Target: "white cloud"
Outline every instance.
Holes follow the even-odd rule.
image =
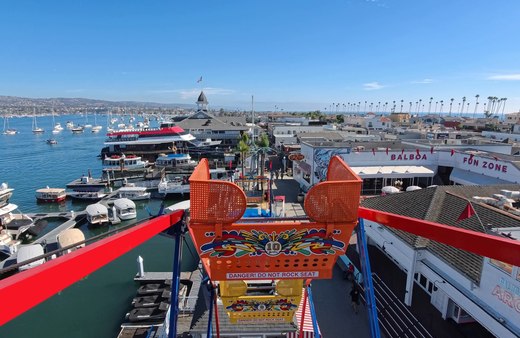
[[[376,90],[384,88],[385,87],[378,82],[369,82],[371,83],[367,83],[363,84],[364,91],[365,90]]]
[[[420,80],[416,81],[412,81],[413,84],[429,84],[434,82],[434,80],[429,78],[427,78]]]
[[[518,73],[516,74],[506,74],[489,76],[487,79],[490,80],[510,81],[520,81],[520,74]]]

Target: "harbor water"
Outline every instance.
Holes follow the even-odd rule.
[[[15,337],[19,338],[30,337],[52,338],[61,337],[116,337],[137,287],[133,279],[137,270],[136,260],[139,255],[144,258],[145,271],[171,271],[172,267],[173,239],[157,236],[133,250],[8,323],[0,328],[0,337],[5,338]],[[100,177],[102,165],[98,155],[103,145],[106,132],[105,123],[100,123],[104,129],[97,134],[86,128],[83,134],[74,134],[69,130],[65,129],[58,134],[52,134],[53,120],[52,116],[37,117],[37,124],[45,130],[45,134],[37,135],[32,133],[33,117],[15,118],[9,119],[9,126],[18,130],[17,135],[0,135],[0,183],[5,182],[15,190],[10,202],[16,204],[22,213],[36,213],[84,210],[89,203],[67,201],[61,204],[44,204],[36,203],[35,190],[46,187],[65,188],[66,184],[90,172],[93,177]],[[162,200],[152,200],[136,203],[139,221],[148,218],[149,212],[158,213]],[[64,129],[67,121],[71,121],[75,124],[86,124],[85,116],[75,115],[63,115],[54,117],[55,122],[60,122]],[[189,250],[185,250],[183,257],[183,269],[192,269],[196,267],[196,260]],[[91,229],[84,225],[80,227],[87,238],[109,230],[114,227]],[[58,224],[50,221],[44,232],[48,231]],[[47,144],[46,140],[51,138],[55,139],[59,142],[54,145]],[[170,205],[179,200],[169,200],[164,203]],[[137,220],[123,222],[119,227]],[[98,117],[98,122],[105,118]]]

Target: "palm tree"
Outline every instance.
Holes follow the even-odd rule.
[[[366,113],[367,101],[364,101],[364,113]]]
[[[439,103],[437,100],[435,104],[435,108],[434,112],[437,112],[438,103]]]
[[[492,110],[490,108],[492,104],[492,102],[494,98],[493,96],[489,96],[487,97],[488,101],[487,106],[487,111],[488,111]],[[486,109],[484,113],[486,115],[487,115],[486,113]],[[491,115],[492,115],[492,113],[488,114]]]
[[[503,102],[504,102],[502,108],[502,121],[504,121],[504,115],[505,105],[507,98],[502,98]]]
[[[409,113],[411,113],[412,107],[412,103],[410,100],[409,105]]]
[[[433,102],[433,97],[430,97],[428,110],[428,114],[430,114],[431,110],[432,100]]]
[[[451,98],[450,101],[451,101],[450,104],[449,116],[451,117],[452,107],[452,103],[453,105],[454,98]]]
[[[419,110],[421,108],[422,100],[423,99],[419,99]]]
[[[462,110],[460,114],[461,116],[464,110],[466,99],[465,95],[462,99]]]
[[[265,156],[269,151],[270,150],[269,145],[269,138],[266,133],[262,133],[256,144],[258,147],[258,151],[260,154],[260,176],[264,177],[265,160]],[[260,186],[261,190],[264,190],[263,184],[263,180]]]
[[[440,102],[441,106],[440,104],[440,115],[443,111],[443,108],[444,102],[442,99]]]
[[[245,169],[244,164],[247,153],[250,151],[249,141],[249,137],[247,133],[243,133],[237,147],[237,149],[239,152],[241,157],[241,161],[242,177],[245,177]]]
[[[476,116],[477,108],[479,103],[478,100],[480,96],[478,93],[477,95],[475,95],[476,100],[475,105],[473,117],[474,119]]]
[[[402,113],[403,108],[403,104],[404,100],[402,98],[401,100],[400,103],[401,101],[400,109],[400,113]]]

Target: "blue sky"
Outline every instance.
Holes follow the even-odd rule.
[[[253,94],[257,110],[330,110],[332,103],[406,101],[445,100],[444,112],[451,97],[456,99],[454,107],[465,95],[471,103],[477,93],[483,98],[488,96],[507,97],[506,113],[520,110],[520,0],[483,1],[444,0],[301,0],[151,1],[138,0],[82,1],[77,0],[51,1],[4,0],[0,2],[0,94],[30,97],[80,97],[113,100],[130,100],[172,103],[193,103],[202,87],[206,93],[211,107],[223,106],[232,109],[250,109]],[[201,75],[204,81],[196,83]]]

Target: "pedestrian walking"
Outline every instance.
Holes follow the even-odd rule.
[[[359,297],[359,292],[356,286],[354,285],[350,291],[351,303],[353,310],[355,313],[356,314],[358,313]]]
[[[277,181],[279,179],[280,171],[278,170],[276,170],[275,174]]]

